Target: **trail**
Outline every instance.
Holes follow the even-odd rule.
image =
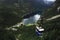
[[[57,16],[54,16],[45,20],[49,21],[60,17],[60,15],[55,15]]]
[[[13,27],[7,28],[6,29],[8,30],[12,30],[17,31],[16,27],[20,27],[22,25],[20,24],[24,24],[21,22],[17,24],[12,26]],[[46,19],[46,21],[51,21],[52,20],[60,17],[60,15],[55,15],[57,16],[54,16],[50,18]]]

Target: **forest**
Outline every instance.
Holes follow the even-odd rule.
[[[56,0],[53,2],[49,2],[49,4],[46,0],[46,2],[43,0],[0,0],[0,40],[60,40],[60,0]],[[35,23],[31,25],[24,25],[22,22],[22,20],[26,19],[35,15],[38,14],[42,16],[41,20],[42,19],[41,21],[40,18],[37,22],[33,22]],[[42,23],[42,27],[45,29],[43,33],[42,37],[40,37],[37,35],[36,34],[35,28],[36,30],[36,25],[41,25]],[[34,20],[29,20],[31,22]]]

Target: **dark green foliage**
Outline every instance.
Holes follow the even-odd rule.
[[[45,31],[47,34],[46,33],[47,37],[46,35],[45,40],[60,40],[60,17],[59,17],[55,19],[47,22],[48,21],[45,22],[43,26],[44,26],[45,30]],[[46,11],[45,12],[44,17],[45,19],[50,18],[57,15],[60,15],[60,12],[57,11],[57,6],[58,8],[60,4],[59,3],[60,1],[58,0],[57,0],[55,6],[54,6]],[[58,4],[59,4],[59,5],[58,6]]]
[[[12,12],[14,11],[10,8],[4,7],[3,7],[1,8],[0,9],[0,26],[4,27],[2,26],[6,27],[11,26],[21,21],[18,15]]]
[[[13,5],[9,5],[9,6],[8,5],[0,5],[0,40],[16,40],[16,38],[20,40],[60,40],[60,17],[56,19],[47,22],[47,21],[43,20],[44,21],[43,28],[45,28],[44,34],[43,35],[45,37],[41,38],[39,37],[35,34],[35,26],[28,26],[28,27],[27,26],[21,26],[19,28],[17,28],[18,30],[17,31],[13,31],[13,30],[5,30],[6,27],[11,27],[12,25],[14,25],[20,22],[21,22],[22,18],[23,15],[25,15],[27,13],[31,12],[31,10],[34,10],[34,9],[30,9],[31,7],[30,8],[28,3],[24,3],[23,6],[21,6],[19,5],[19,7],[16,7],[17,5],[14,5],[14,2]],[[43,12],[45,14],[43,15],[45,19],[49,18],[56,15],[59,15],[60,13],[59,12],[57,12],[57,7],[60,6],[60,0],[57,0],[56,2],[52,8],[50,8],[49,9]],[[41,25],[41,23],[40,22],[38,22],[39,25]],[[20,7],[22,7],[20,8]],[[19,4],[19,3],[18,3]]]
[[[20,35],[19,40],[39,40],[44,39],[39,37],[36,35],[35,29],[35,25],[31,26],[26,26],[20,27],[20,33],[21,37]]]
[[[4,30],[0,30],[0,40],[16,40],[14,33],[11,31]]]

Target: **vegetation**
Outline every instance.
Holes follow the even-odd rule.
[[[57,11],[57,9],[60,6],[60,0],[56,0],[55,4],[53,5],[54,6],[45,10],[45,9],[42,15],[43,15],[43,18],[44,20],[43,20],[43,28],[45,28],[45,31],[43,32],[43,35],[42,35],[43,37],[41,38],[41,37],[39,37],[36,35],[36,33],[35,33],[35,25],[29,26],[29,25],[28,26],[23,25],[19,27],[15,27],[17,30],[12,30],[10,29],[10,30],[7,30],[6,28],[13,28],[12,26],[14,25],[21,22],[23,18],[21,17],[24,16],[26,14],[32,11],[34,11],[35,10],[35,8],[30,8],[30,6],[29,6],[30,3],[26,3],[24,2],[23,5],[21,5],[19,3],[16,3],[14,2],[14,3],[12,2],[13,4],[9,4],[9,5],[8,4],[6,5],[6,4],[3,4],[3,2],[1,2],[1,4],[0,4],[0,40],[60,40],[60,37],[59,34],[60,34],[60,17],[52,20],[50,21],[46,21],[46,19],[50,18],[57,15],[60,15],[60,12]],[[39,26],[41,23],[39,23]],[[37,21],[40,22],[40,21]],[[7,1],[7,0],[6,0]],[[19,5],[18,4],[19,4]]]

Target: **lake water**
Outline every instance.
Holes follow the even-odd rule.
[[[39,20],[40,16],[41,15],[37,14],[33,16],[26,19],[22,19],[24,20],[22,21],[24,25],[30,24],[34,24],[35,23]]]

